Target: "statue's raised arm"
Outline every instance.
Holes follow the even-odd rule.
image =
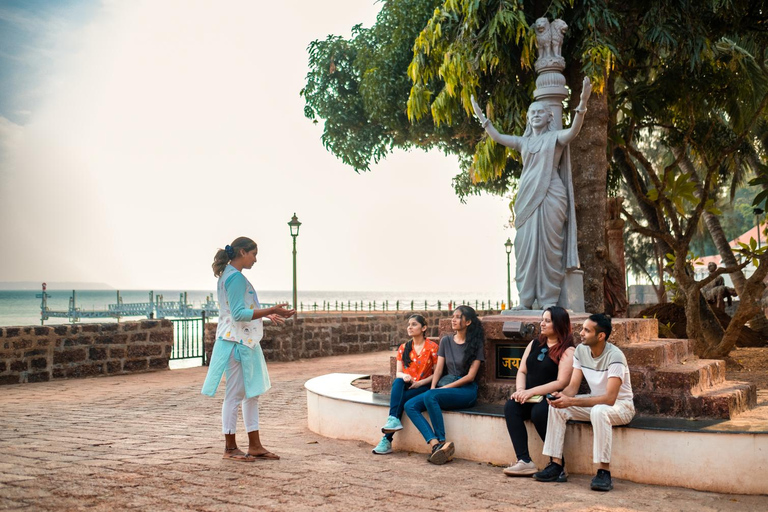
[[[577,107],[574,111],[574,115],[572,123],[570,127],[561,131],[558,135],[558,143],[564,146],[569,144],[578,134],[582,126],[587,109],[586,105],[590,96],[591,96],[592,86],[590,79],[584,76],[582,90],[579,103]]]
[[[477,102],[473,95],[471,97],[471,102],[476,116],[485,130],[491,138],[491,139],[500,144],[514,149],[519,151],[521,146],[520,137],[502,134],[496,129],[490,121],[483,113],[482,109]]]

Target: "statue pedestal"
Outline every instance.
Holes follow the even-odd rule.
[[[584,297],[583,270],[574,270],[566,271],[562,286],[560,296],[557,305],[571,311],[578,313],[585,311]]]
[[[486,337],[485,350],[485,362],[477,376],[479,400],[483,402],[504,403],[515,389],[516,376],[524,350],[530,341],[539,334],[542,311],[538,310],[527,310],[525,311],[509,311],[501,315],[485,316],[481,318]],[[529,335],[522,337],[509,336],[504,334],[504,324],[508,322],[520,322],[524,324],[532,324],[533,330]],[[571,313],[570,316],[574,330],[578,333],[584,320],[588,318],[587,313]],[[452,332],[450,318],[442,318],[439,323],[439,337]]]

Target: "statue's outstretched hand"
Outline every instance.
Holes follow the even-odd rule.
[[[583,82],[582,91],[580,97],[580,101],[578,109],[586,109],[586,107],[588,100],[591,95],[592,87],[591,81],[590,81],[589,77],[584,77]]]
[[[476,116],[482,125],[485,126],[487,119],[483,112],[481,108],[473,96],[471,96],[471,102]]]

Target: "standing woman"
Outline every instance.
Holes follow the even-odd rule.
[[[574,347],[570,317],[566,310],[560,307],[554,306],[546,309],[542,316],[539,338],[530,342],[524,352],[516,379],[516,390],[506,404],[504,410],[507,427],[518,461],[503,470],[504,474],[511,476],[529,476],[539,471],[529,455],[527,430],[524,421],[530,419],[542,440],[545,440],[549,405],[543,398],[546,394],[564,389],[569,384],[572,371]],[[542,399],[537,402],[527,402],[536,394]]]
[[[263,335],[263,318],[268,318],[279,326],[296,311],[284,308],[288,304],[279,304],[270,308],[261,309],[254,287],[242,274],[243,269],[251,269],[257,260],[257,243],[246,237],[239,237],[223,249],[217,251],[212,266],[214,274],[218,278],[217,293],[219,308],[219,319],[214,347],[207,376],[202,389],[203,394],[213,396],[224,373],[226,373],[226,388],[222,411],[222,426],[225,439],[224,459],[251,462],[258,458],[275,459],[280,458],[262,446],[259,434],[258,397],[271,387],[263,353],[259,343]],[[239,405],[242,405],[243,416],[249,441],[248,453],[239,450],[236,441],[236,428]]]
[[[374,454],[387,454],[392,453],[391,443],[395,432],[403,429],[401,421],[405,403],[410,399],[429,390],[432,382],[434,368],[438,359],[438,345],[426,337],[427,323],[422,315],[415,314],[408,317],[407,333],[412,339],[406,343],[399,346],[397,357],[396,377],[392,385],[391,394],[389,416],[385,425],[381,430],[385,435],[373,450]]]
[[[471,407],[476,403],[478,387],[475,381],[481,362],[484,361],[484,329],[474,309],[463,304],[454,310],[451,320],[451,325],[455,332],[442,338],[439,346],[437,363],[430,390],[409,400],[405,405],[405,412],[432,449],[428,461],[434,464],[444,464],[452,459],[455,450],[454,443],[446,440],[446,436],[442,410],[447,410]],[[422,414],[424,410],[428,411],[432,427]]]

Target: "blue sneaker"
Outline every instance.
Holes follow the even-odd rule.
[[[392,448],[391,443],[386,437],[383,437],[378,444],[372,451],[372,453],[382,455],[389,454],[393,452]]]
[[[393,433],[399,431],[403,429],[403,425],[399,419],[393,416],[389,416],[386,423],[382,428],[382,432],[386,434],[389,433]]]

